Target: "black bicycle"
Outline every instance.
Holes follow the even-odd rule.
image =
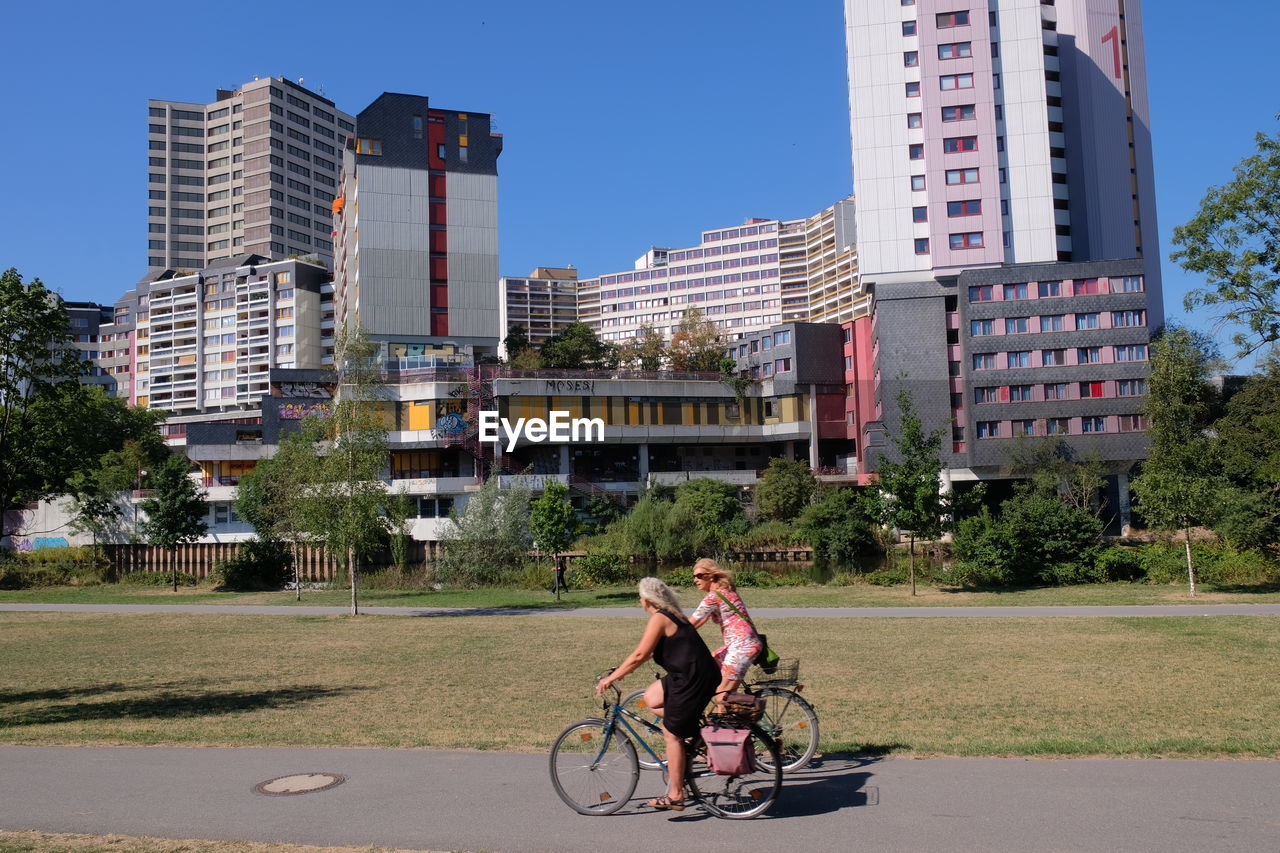
[[[665,744],[660,726],[623,707],[620,688],[612,684],[613,699],[603,701],[604,718],[585,718],[566,727],[557,737],[550,752],[550,773],[553,786],[562,800],[581,815],[605,815],[615,813],[630,801],[640,778],[640,761],[635,744],[639,743],[650,765],[665,770],[666,764],[661,748],[655,749],[652,743]],[[720,775],[711,770],[701,736],[686,745],[685,786],[690,797],[714,816],[726,819],[751,819],[765,813],[780,796],[783,761],[776,742],[763,728],[746,719],[714,714],[703,722],[749,730],[755,757],[750,772],[738,776]]]

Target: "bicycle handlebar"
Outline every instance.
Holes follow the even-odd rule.
[[[597,686],[602,679],[616,671],[617,667],[614,667],[601,674],[595,675],[595,682]],[[621,690],[615,681],[608,686],[614,691],[616,701],[620,702],[621,698]]]

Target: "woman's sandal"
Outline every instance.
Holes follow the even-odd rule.
[[[664,810],[683,811],[686,806],[685,798],[673,799],[668,796],[663,796],[647,801],[647,805],[657,810]]]

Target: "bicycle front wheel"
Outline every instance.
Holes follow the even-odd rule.
[[[665,759],[666,745],[660,719],[648,709],[644,701],[644,688],[631,693],[622,700],[621,705],[623,709],[636,715],[656,726],[656,730],[647,728],[639,723],[634,724],[636,733],[652,751],[653,755],[642,747],[636,749],[640,766],[645,769],[652,770],[664,769],[665,763],[660,759]],[[655,761],[654,754],[661,760]]]
[[[616,730],[608,730],[605,719],[589,718],[569,725],[556,739],[550,752],[550,776],[556,792],[565,803],[579,813],[586,815],[605,815],[615,813],[629,801],[637,785],[640,773],[634,745],[626,736]]]
[[[757,817],[767,811],[779,796],[782,784],[781,758],[775,741],[756,725],[752,725],[750,739],[756,757],[751,772],[741,776],[719,775],[707,769],[705,744],[699,740],[698,752],[705,761],[690,760],[686,775],[687,785],[694,798],[714,816],[726,819],[748,819]]]
[[[759,725],[777,741],[784,772],[791,772],[802,768],[814,757],[819,741],[819,725],[816,713],[808,702],[793,690],[779,687],[765,687],[758,690],[758,696],[765,701],[764,713]]]

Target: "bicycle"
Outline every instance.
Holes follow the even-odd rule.
[[[780,660],[774,672],[766,673],[753,665],[748,674],[754,676],[744,683],[743,690],[759,697],[764,701],[764,713],[759,722],[760,727],[777,742],[782,761],[782,771],[788,773],[801,769],[811,761],[817,749],[820,734],[818,717],[812,706],[800,694],[805,685],[798,683],[799,661],[794,659]],[[631,717],[641,719],[644,711],[643,690],[638,690],[629,694],[620,704]],[[659,759],[649,760],[643,753],[637,759],[644,769],[659,769],[664,766]],[[651,735],[647,745],[662,748],[664,744],[661,729],[655,728],[656,740]],[[650,748],[649,753],[657,753],[656,749]],[[769,761],[762,756],[762,763]],[[644,740],[643,734],[637,738]]]
[[[666,761],[637,731],[637,727],[651,737],[656,733],[663,742],[661,727],[622,707],[620,687],[611,683],[614,699],[603,701],[604,718],[585,718],[566,727],[557,737],[550,752],[550,776],[556,792],[567,805],[583,815],[609,815],[619,810],[631,799],[640,778],[640,764],[634,740],[639,742],[653,766],[665,769]],[[757,757],[751,773],[740,776],[720,775],[711,770],[702,738],[697,736],[686,749],[685,785],[691,798],[714,816],[726,819],[750,819],[765,813],[778,798],[782,783],[781,758],[775,741],[758,725],[734,718],[712,716],[710,722],[751,729],[750,739]]]

